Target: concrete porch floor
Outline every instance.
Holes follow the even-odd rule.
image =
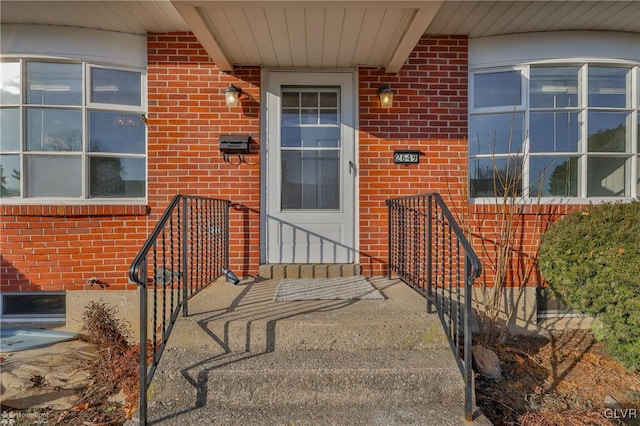
[[[189,301],[189,316],[178,318],[149,391],[149,424],[191,425],[195,424],[308,425],[468,425],[463,419],[464,390],[462,379],[437,316],[426,313],[425,300],[401,281],[378,277],[368,279],[384,296],[385,300],[322,300],[291,302],[273,302],[273,295],[279,279],[243,281],[237,287],[221,279]],[[477,409],[475,424],[490,424]]]

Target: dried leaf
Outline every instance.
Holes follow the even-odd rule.
[[[89,409],[89,403],[85,403],[73,407],[71,408],[75,411],[82,411],[87,409],[88,407]]]
[[[137,408],[137,405],[134,403],[129,403],[123,407],[123,409],[125,413],[126,418],[131,418],[135,412]]]

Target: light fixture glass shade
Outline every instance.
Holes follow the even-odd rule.
[[[238,105],[240,93],[241,93],[241,90],[237,87],[231,84],[225,91],[224,93],[225,97],[225,102],[227,107],[234,107]]]
[[[382,86],[378,91],[379,96],[380,100],[380,104],[382,108],[391,108],[393,103],[393,93],[389,86]]]

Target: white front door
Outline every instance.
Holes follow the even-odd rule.
[[[355,226],[354,191],[357,169],[355,154],[354,73],[344,72],[289,72],[273,71],[268,73],[266,123],[267,162],[266,179],[266,246],[268,263],[353,263],[355,258]]]

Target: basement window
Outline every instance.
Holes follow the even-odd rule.
[[[56,292],[35,292],[29,293],[22,292],[18,293],[3,293],[0,299],[0,306],[1,318],[3,322],[23,322],[64,321],[66,314],[66,298],[64,293]]]
[[[537,313],[538,321],[548,318],[559,318],[584,316],[585,315],[570,308],[560,296],[556,295],[550,290],[547,288],[537,288],[537,304],[538,308]]]

